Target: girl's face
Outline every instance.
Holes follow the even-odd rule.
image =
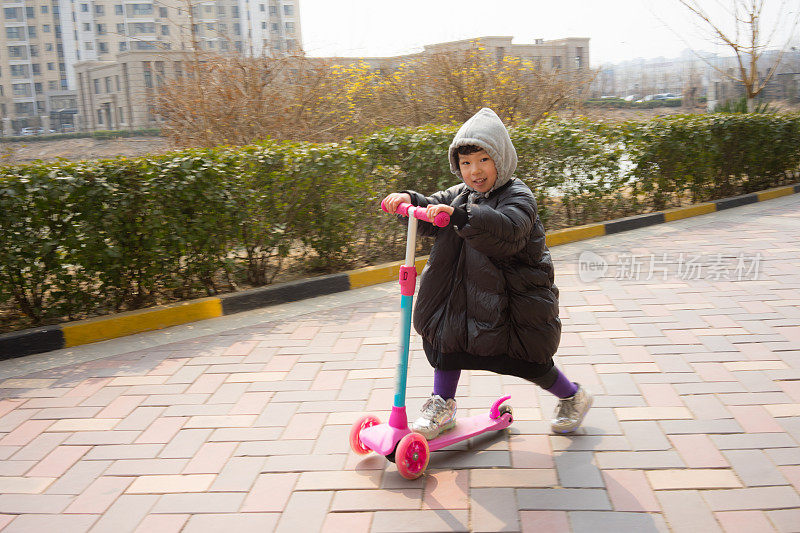
[[[460,171],[465,183],[474,190],[481,193],[485,193],[491,190],[495,185],[497,178],[497,170],[493,160],[484,149],[480,151],[466,155],[458,154]]]

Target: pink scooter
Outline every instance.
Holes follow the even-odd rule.
[[[400,332],[396,383],[394,401],[388,423],[381,424],[375,415],[363,415],[352,425],[349,438],[352,450],[359,455],[365,455],[373,451],[396,463],[399,473],[407,479],[415,479],[422,475],[428,464],[431,452],[465,440],[488,431],[502,430],[514,421],[511,406],[502,404],[511,397],[506,396],[496,400],[487,413],[457,420],[455,427],[429,442],[421,434],[412,432],[408,426],[405,402],[413,298],[416,288],[416,272],[414,256],[417,226],[417,218],[443,228],[450,222],[447,213],[438,213],[433,221],[427,218],[425,209],[402,203],[396,213],[409,217],[405,260],[404,265],[400,267],[401,307],[402,326]],[[383,211],[387,211],[386,206],[382,204]]]

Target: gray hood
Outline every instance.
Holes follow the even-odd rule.
[[[506,184],[512,178],[517,166],[517,154],[504,124],[494,111],[488,108],[483,108],[461,126],[449,148],[450,171],[463,180],[455,151],[458,147],[466,145],[475,145],[483,148],[494,161],[497,169],[497,180],[493,188],[487,195]]]

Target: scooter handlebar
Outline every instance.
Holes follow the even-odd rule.
[[[431,223],[438,227],[444,227],[448,225],[450,220],[450,215],[444,212],[440,212],[435,216],[433,220],[429,219],[426,214],[426,209],[422,207],[416,207],[408,203],[400,203],[397,208],[396,213],[405,216],[412,216],[420,220]],[[383,200],[381,205],[382,211],[389,212]]]

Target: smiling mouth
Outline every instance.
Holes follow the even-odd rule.
[[[485,177],[481,179],[474,179],[473,181],[474,185],[478,186],[484,184],[486,181]]]

